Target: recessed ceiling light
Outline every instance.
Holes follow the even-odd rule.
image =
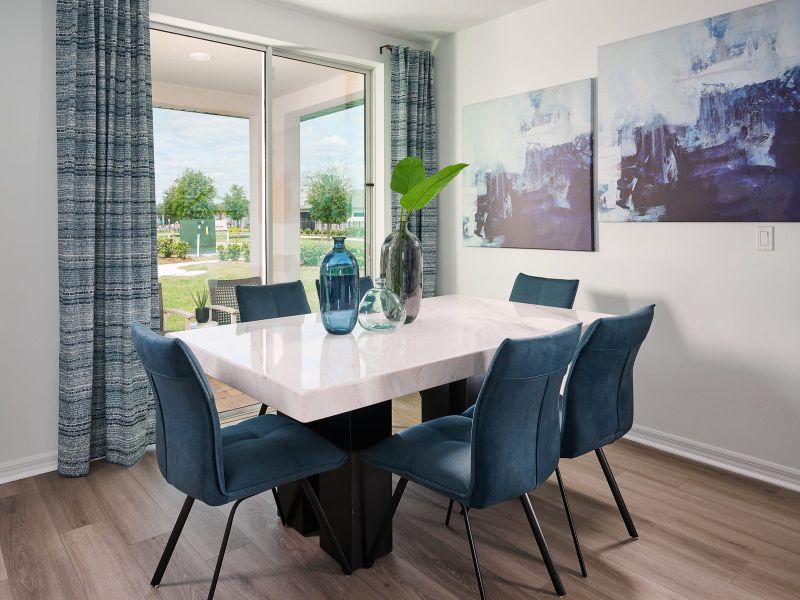
[[[207,62],[211,60],[211,54],[204,52],[193,52],[189,54],[190,59],[200,62]]]

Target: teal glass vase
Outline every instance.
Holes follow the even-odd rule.
[[[322,323],[326,330],[330,333],[338,335],[348,334],[353,330],[357,321],[359,300],[359,267],[356,259],[346,248],[344,242],[345,238],[336,236],[333,248],[323,259],[320,269],[320,304]]]
[[[358,315],[358,322],[361,327],[369,331],[377,331],[390,332],[403,325],[406,318],[406,311],[399,297],[385,285],[385,279],[378,277],[375,281],[375,287],[366,292],[359,306]]]

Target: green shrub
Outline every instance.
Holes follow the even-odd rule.
[[[185,259],[189,253],[190,247],[189,243],[184,240],[176,240],[173,245],[173,252],[178,258]]]
[[[218,244],[220,245],[217,245],[217,250],[218,258],[220,261],[224,261],[228,260],[227,255],[226,248],[222,244]]]
[[[301,239],[300,244],[300,261],[302,266],[319,266],[322,260],[329,250],[327,243],[319,240],[307,239]]]
[[[226,252],[227,260],[235,261],[239,260],[242,252],[242,248],[240,244],[233,243],[228,245]]]
[[[319,266],[323,258],[332,248],[332,243],[326,240],[300,239],[300,258],[302,266]],[[348,250],[355,256],[362,270],[364,268],[365,260],[365,253],[363,244],[354,244],[352,245],[347,245]]]
[[[363,276],[365,265],[365,251],[363,243],[355,243],[347,246],[348,250],[353,254],[357,261],[359,265]]]
[[[346,236],[353,238],[365,238],[365,228],[362,226],[351,226],[346,229]]]
[[[306,228],[304,231],[305,236],[306,235],[310,235],[312,234],[312,230],[310,228]]]
[[[157,239],[157,254],[165,258],[171,258],[175,252],[174,242],[172,238],[168,237],[169,238],[163,238]]]
[[[242,257],[244,261],[249,262],[250,260],[250,244],[246,242],[241,244],[242,252]]]

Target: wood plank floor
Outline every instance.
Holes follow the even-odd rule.
[[[593,454],[561,464],[587,563],[589,578],[581,578],[557,487],[551,480],[532,494],[534,505],[570,598],[601,600],[758,600],[800,599],[800,495],[622,441],[606,450],[641,537],[630,541]],[[205,599],[228,509],[196,504],[159,590],[147,585],[184,498],[163,481],[152,451],[141,462],[130,470],[96,461],[88,478],[66,480],[52,473],[0,486],[0,600],[51,599]],[[279,525],[270,493],[244,502],[237,514],[217,593],[218,599],[450,599],[479,597],[462,520],[456,513],[449,529],[442,526],[447,501],[411,483],[396,516],[394,552],[378,561],[375,567],[344,578],[333,560],[319,550],[317,538],[306,538]],[[512,501],[470,515],[489,598],[551,598],[555,596],[519,503]],[[413,420],[419,411],[410,400],[399,404],[395,419]]]

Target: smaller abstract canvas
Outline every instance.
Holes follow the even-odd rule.
[[[463,160],[471,165],[464,171],[464,190],[463,237],[465,245],[476,246],[591,251],[593,247],[592,176],[592,79],[579,81],[467,106],[463,110]]]

